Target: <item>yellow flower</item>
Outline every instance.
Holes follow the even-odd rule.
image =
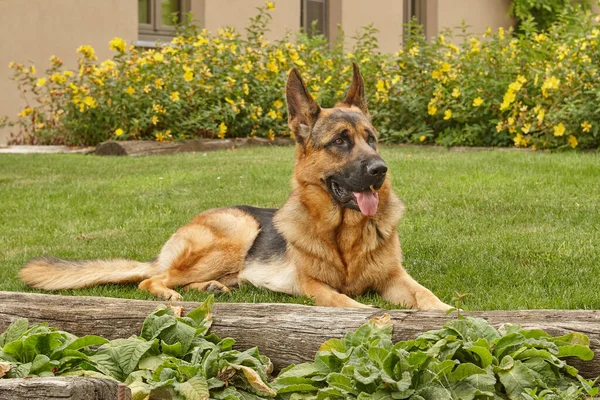
[[[136,92],[135,91],[133,87],[131,86],[129,86],[125,91],[127,94],[132,95]]]
[[[428,114],[433,116],[434,115],[436,114],[438,109],[437,108],[436,106],[430,103],[428,106]]]
[[[63,72],[63,76],[64,75],[67,77],[71,77],[73,74],[73,72],[68,70],[67,70]]]
[[[164,55],[161,53],[155,53],[153,57],[155,61],[159,62],[163,62],[164,58]]]
[[[159,121],[158,117],[156,116],[152,116],[151,121],[153,125],[156,125]]]
[[[275,60],[271,58],[266,66],[268,70],[272,72],[277,73],[279,72],[279,68]]]
[[[265,4],[265,5],[269,11],[273,11],[275,8],[274,3],[270,1],[266,1]]]
[[[503,28],[504,27],[499,27],[498,32],[499,37],[502,41],[504,38],[505,32]]]
[[[95,55],[95,51],[91,46],[87,45],[82,45],[77,49],[77,53],[82,54],[83,54],[86,59],[91,60],[96,60],[97,58]]]
[[[278,99],[273,102],[273,106],[278,109],[282,108],[284,104],[283,103],[280,99]]]
[[[34,75],[36,74],[36,70],[35,66],[31,65],[29,69],[31,74]]]
[[[47,80],[46,78],[39,78],[36,83],[36,86],[39,87],[45,85]]]
[[[158,113],[164,114],[166,113],[166,109],[160,104],[153,104],[152,107],[153,111],[157,112]]]
[[[269,109],[268,116],[272,119],[276,119],[277,117],[277,112],[275,110],[271,109],[270,111]]]
[[[161,89],[165,84],[162,78],[159,78],[155,80],[154,83],[156,87],[156,88]]]
[[[523,133],[529,133],[531,126],[531,124],[527,123],[529,124],[525,124],[521,129]]]
[[[590,132],[592,126],[588,121],[584,121],[581,125],[582,131],[585,132]]]
[[[185,81],[189,82],[193,80],[194,75],[193,72],[189,71],[188,71],[184,73],[184,77]]]
[[[569,145],[573,148],[574,148],[578,145],[578,141],[576,137],[572,135],[570,135],[568,141]]]
[[[217,136],[222,139],[224,138],[227,131],[227,127],[225,123],[224,122],[221,122],[220,126],[219,124],[219,131]]]
[[[451,92],[452,97],[457,98],[461,96],[461,93],[459,88],[457,87],[455,87],[452,92],[452,94]]]
[[[245,82],[243,85],[243,90],[244,94],[248,95],[249,93],[249,87]]]
[[[327,77],[323,82],[323,84],[327,84],[328,83],[332,80],[332,76],[331,75]]]
[[[418,55],[419,55],[420,51],[418,46],[414,46],[409,50],[409,54],[414,57]]]
[[[119,137],[120,136],[124,133],[123,129],[119,128],[114,131],[115,136]]]
[[[14,61],[12,61],[8,64],[8,68],[12,68],[11,69],[15,67],[15,65],[16,65]]]
[[[17,115],[20,117],[25,117],[33,113],[34,110],[30,107],[26,107],[26,108],[22,110],[22,112]]]
[[[542,33],[538,34],[535,34],[534,37],[535,41],[539,43],[540,43],[546,40],[546,35]]]
[[[517,134],[513,139],[514,142],[516,147],[527,147],[527,142],[523,136],[519,133],[517,133]]]
[[[548,97],[548,89],[557,90],[560,83],[560,81],[558,78],[554,77],[548,77],[550,78],[546,78],[546,79],[542,85],[542,92],[544,97]]]
[[[419,140],[421,141],[419,142],[424,142],[427,138],[425,135],[421,135],[423,136],[420,136]]]
[[[565,128],[563,124],[561,123],[559,123],[559,124],[553,127],[553,130],[554,136],[563,136],[565,132]]]
[[[90,96],[86,96],[82,101],[84,104],[91,108],[96,108],[97,106],[97,104],[96,99]]]
[[[448,109],[444,112],[444,116],[443,118],[444,120],[448,120],[452,118],[452,111],[449,109]]]
[[[478,107],[482,105],[484,101],[481,97],[478,97],[473,100],[473,104],[471,104],[475,107]]]
[[[156,131],[155,136],[156,141],[162,142],[166,141],[167,137],[166,135],[161,132],[157,132]]]
[[[114,37],[109,43],[110,50],[115,50],[121,52],[125,52],[126,48],[126,43],[123,39],[118,37]]]
[[[444,62],[441,66],[441,68],[440,68],[442,72],[446,72],[446,73],[451,71],[451,66],[448,62]]]
[[[175,91],[171,93],[170,97],[172,101],[176,101],[180,100],[180,96],[178,91]]]
[[[544,119],[545,117],[545,111],[544,109],[540,109],[536,117],[536,118],[540,124]]]
[[[378,80],[378,81],[376,84],[376,88],[377,92],[387,94],[389,90],[389,85],[387,81],[383,80]]]
[[[275,139],[274,131],[271,129],[269,129],[268,134],[268,139],[272,141]]]

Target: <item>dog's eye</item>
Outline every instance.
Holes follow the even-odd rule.
[[[339,146],[344,144],[345,143],[343,139],[341,138],[337,138],[333,141],[333,145],[334,144]]]
[[[372,144],[376,142],[376,140],[374,136],[370,135],[369,137],[368,135],[367,142],[370,144]]]

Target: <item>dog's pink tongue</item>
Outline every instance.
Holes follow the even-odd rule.
[[[379,201],[377,192],[367,191],[362,192],[352,192],[356,198],[359,207],[361,212],[365,215],[370,216],[374,216],[377,211]]]

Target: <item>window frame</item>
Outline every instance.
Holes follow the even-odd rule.
[[[163,39],[169,41],[176,36],[176,31],[175,27],[167,25],[163,25],[160,5],[161,7],[161,0],[147,0],[149,4],[149,17],[150,23],[138,23],[138,41],[155,41]],[[179,0],[179,22],[183,21],[186,14],[190,12],[190,0]],[[139,7],[138,9],[138,22],[139,20]]]
[[[323,17],[322,26],[323,30],[318,33],[322,35],[329,40],[329,0],[310,0],[311,2],[316,3],[322,3],[322,11]],[[310,31],[311,24],[308,23],[308,0],[301,0],[301,18],[300,24],[306,34],[312,36],[313,32]]]

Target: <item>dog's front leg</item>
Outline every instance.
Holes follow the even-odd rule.
[[[343,294],[338,292],[326,284],[314,278],[307,276],[303,276],[300,280],[300,289],[303,295],[309,296],[315,300],[317,306],[354,308],[370,308],[369,306],[362,304]]]
[[[409,308],[414,308],[422,310],[447,310],[452,307],[443,302],[428,289],[421,285],[410,276],[402,267],[401,270],[394,274],[390,279],[386,280],[382,289],[378,291],[385,300],[394,304],[405,306]]]

